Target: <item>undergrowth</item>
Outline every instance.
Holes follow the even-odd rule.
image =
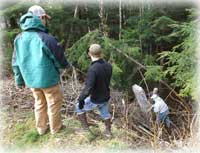
[[[126,139],[128,135],[125,130],[119,129],[113,126],[113,138],[108,139],[103,135],[104,127],[104,122],[95,122],[96,125],[90,128],[93,134],[89,133],[83,133],[79,132],[81,126],[79,121],[73,117],[63,119],[63,123],[68,127],[65,129],[63,129],[58,133],[54,135],[51,135],[49,130],[45,135],[39,135],[36,130],[35,126],[35,122],[33,112],[29,112],[27,116],[22,119],[16,118],[7,122],[6,127],[3,132],[4,138],[4,146],[6,150],[13,151],[21,149],[26,149],[30,147],[35,148],[43,148],[48,146],[48,148],[54,147],[58,148],[73,147],[88,146],[95,147],[103,147],[109,149],[126,149],[131,147]]]

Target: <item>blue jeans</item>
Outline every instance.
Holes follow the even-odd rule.
[[[79,109],[78,104],[77,102],[76,107],[76,111],[78,115],[81,114],[82,114],[88,111],[93,110],[97,108],[99,108],[97,109],[101,112],[100,113],[101,118],[105,120],[111,118],[111,116],[109,112],[109,103],[108,101],[104,102],[101,104],[95,104],[91,101],[90,97],[88,97],[83,101],[85,101],[85,105],[84,105],[83,109]]]
[[[165,123],[168,128],[170,127],[170,122],[171,122],[168,115],[169,115],[169,110],[166,111],[162,113],[159,113],[157,117],[157,121],[160,125],[160,123]]]

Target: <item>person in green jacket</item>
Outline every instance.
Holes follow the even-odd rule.
[[[60,76],[59,69],[64,68],[69,68],[70,66],[64,55],[64,50],[59,44],[57,40],[52,36],[47,33],[46,22],[47,24],[47,19],[50,19],[50,16],[46,14],[45,10],[41,6],[35,5],[28,9],[28,12],[20,18],[20,25],[22,32],[16,36],[14,43],[14,49],[12,61],[12,65],[16,84],[17,87],[22,87],[26,86],[32,90],[35,101],[34,110],[35,114],[36,126],[37,130],[40,135],[45,134],[48,128],[50,127],[51,134],[57,133],[63,126],[61,119],[61,110],[63,98],[59,83],[60,81]],[[49,127],[47,123],[49,120]]]

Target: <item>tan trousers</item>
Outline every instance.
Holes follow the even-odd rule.
[[[55,86],[47,88],[31,88],[31,90],[35,99],[35,105],[34,111],[35,113],[36,127],[39,134],[44,134],[48,128],[48,127],[47,123],[49,119],[49,123],[51,134],[57,133],[60,129],[62,127],[61,114],[61,110],[63,99],[63,97],[60,86],[59,84],[55,85]]]

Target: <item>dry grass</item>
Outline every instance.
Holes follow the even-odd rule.
[[[83,152],[93,150],[97,152],[118,152],[116,151],[129,152],[132,150],[135,152],[145,152],[148,148],[148,152],[157,152],[161,153],[170,152],[195,152],[194,150],[190,151],[190,146],[195,147],[199,146],[198,141],[191,141],[199,139],[189,139],[197,133],[196,129],[198,128],[197,122],[198,120],[198,115],[193,115],[188,106],[179,108],[171,113],[176,113],[178,114],[171,115],[174,122],[173,126],[173,130],[171,134],[168,133],[164,127],[158,128],[154,123],[152,114],[146,114],[141,111],[138,104],[134,101],[130,102],[126,96],[121,92],[115,90],[111,92],[111,108],[114,138],[110,140],[105,139],[102,133],[104,128],[103,124],[98,116],[98,112],[91,112],[88,116],[89,120],[95,123],[98,127],[92,127],[93,132],[97,135],[86,134],[88,135],[79,135],[76,131],[80,128],[80,124],[76,119],[76,115],[74,111],[74,105],[76,104],[76,100],[83,85],[78,81],[78,77],[76,72],[73,68],[72,75],[67,75],[63,72],[62,79],[62,84],[64,95],[64,101],[62,111],[63,120],[68,128],[55,136],[48,134],[44,136],[39,136],[35,130],[33,114],[33,104],[34,100],[29,89],[17,90],[15,88],[13,79],[5,78],[3,86],[3,95],[1,102],[2,109],[1,113],[3,127],[1,127],[3,136],[1,141],[4,145],[4,148],[11,149],[16,152],[19,148],[23,147],[23,149],[34,147],[39,147],[41,151],[45,148],[56,148],[56,150],[62,150],[62,148],[71,152]],[[181,109],[181,116],[178,116]]]

